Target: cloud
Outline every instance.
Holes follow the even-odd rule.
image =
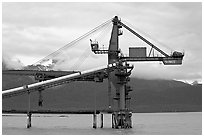
[[[10,55],[3,53],[2,59],[2,63],[3,69],[12,69],[16,70],[21,69],[25,66],[23,64],[18,58],[14,57],[13,57]]]
[[[3,52],[12,55],[12,58],[18,57],[24,62],[30,62],[34,63],[37,59],[40,59],[53,52],[97,26],[109,19],[117,15],[128,25],[142,34],[157,46],[169,54],[175,50],[180,51],[185,51],[184,61],[182,66],[165,66],[155,62],[153,63],[135,63],[135,68],[133,72],[133,76],[148,78],[188,79],[201,79],[202,67],[202,54],[201,50],[202,46],[202,4],[198,2],[194,3],[164,3],[160,2],[148,3],[129,2],[107,3],[70,3],[34,3],[3,3],[2,8],[2,38]],[[76,61],[80,64],[81,62],[77,61],[80,56],[90,45],[88,37],[86,42],[82,43],[68,51],[65,51],[64,55],[56,57],[62,61],[54,68],[67,70],[73,68],[70,66],[78,66],[80,70],[83,70],[91,68],[107,63],[107,57],[94,55],[91,51],[87,52],[87,58],[82,65],[74,65]],[[128,54],[128,47],[133,46],[147,46],[146,44],[123,29],[124,35],[120,36],[120,47],[125,54]],[[108,47],[109,39],[109,35],[103,35],[104,39],[101,43]]]

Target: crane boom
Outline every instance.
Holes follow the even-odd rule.
[[[168,55],[160,49],[146,39],[132,29],[120,21],[119,23],[128,30],[142,40],[153,48],[155,49],[166,57],[169,57],[169,55]]]
[[[126,62],[131,62],[146,61],[162,61],[164,65],[181,65],[182,63],[182,58],[177,58],[173,57],[169,56],[171,57],[120,57],[120,58],[123,62],[128,61]]]

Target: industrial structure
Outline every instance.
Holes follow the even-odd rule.
[[[52,87],[64,84],[75,81],[88,81],[103,82],[103,79],[108,79],[108,95],[109,99],[107,112],[112,113],[112,128],[132,128],[132,122],[131,118],[132,114],[129,103],[130,99],[131,99],[129,94],[132,90],[130,85],[128,83],[130,80],[131,71],[133,70],[133,65],[130,65],[129,62],[155,61],[161,61],[165,65],[181,65],[184,55],[183,53],[175,51],[170,55],[167,54],[149,41],[132,29],[125,24],[116,16],[110,20],[113,22],[111,36],[109,43],[109,47],[107,49],[101,48],[98,41],[94,40],[93,42],[90,38],[91,51],[92,50],[94,54],[108,54],[108,64],[105,66],[90,70],[86,71],[48,71],[26,70],[7,70],[3,71],[3,74],[20,75],[30,75],[34,76],[38,83],[36,83],[8,90],[3,91],[2,95],[3,99],[21,94],[27,93],[29,99],[31,92],[35,91],[39,92],[39,106],[43,106],[43,101],[41,93],[42,91]],[[122,28],[126,29],[132,33],[151,47],[151,49],[147,57],[147,52],[146,47],[129,47],[129,56],[124,56],[121,51],[119,47],[119,36],[123,35]],[[103,112],[98,111],[93,111],[94,117],[93,127],[96,128],[96,114],[101,112],[101,119],[102,123],[101,127],[103,127]],[[94,32],[101,27],[108,23],[106,22],[87,33],[83,36],[79,38],[75,41],[73,43],[85,37]],[[28,106],[27,116],[28,114],[28,122],[27,127],[30,128],[31,126],[31,116],[32,110]],[[154,49],[163,56],[154,56]],[[115,94],[111,91],[113,86],[115,90]],[[51,56],[49,56],[40,61],[41,62]]]

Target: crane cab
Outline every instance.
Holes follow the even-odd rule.
[[[177,58],[183,58],[184,54],[180,52],[174,51],[172,55],[172,57]]]
[[[92,41],[90,38],[91,46],[92,51],[100,50],[99,49],[99,45],[97,41]]]

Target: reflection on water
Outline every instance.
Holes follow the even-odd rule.
[[[98,128],[93,130],[92,125],[92,115],[85,115],[87,114],[79,115],[75,114],[65,115],[53,115],[45,114],[47,115],[33,114],[32,117],[32,126],[30,129],[26,129],[26,124],[27,120],[26,115],[3,115],[2,120],[2,130],[3,134],[36,134],[34,135],[45,134],[55,135],[58,134],[79,134],[77,135],[84,134],[100,134],[104,135],[111,134],[124,134],[152,135],[162,134],[163,135],[182,135],[180,134],[187,135],[202,134],[202,112],[196,112],[192,113],[134,113],[132,118],[133,124],[133,129],[111,129],[111,114],[104,114],[104,128],[100,129],[100,121],[98,115]]]

